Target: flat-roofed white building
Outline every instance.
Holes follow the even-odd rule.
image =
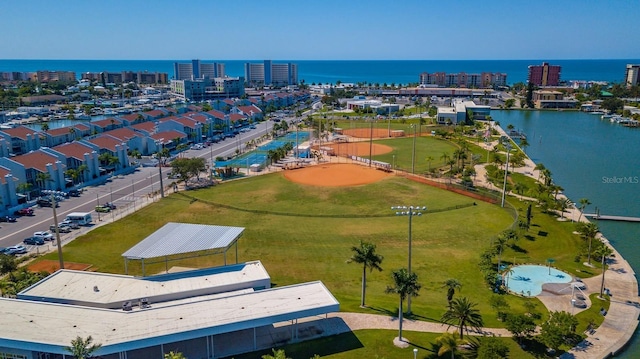
[[[78,336],[84,338],[90,335],[102,346],[96,354],[105,359],[161,357],[170,350],[179,350],[188,357],[216,358],[274,346],[274,342],[268,339],[275,323],[322,315],[339,310],[339,303],[320,281],[260,290],[271,280],[259,261],[235,265],[141,278],[90,272],[60,271],[20,293],[17,299],[0,298],[0,313],[3,324],[0,328],[0,355],[10,354],[12,358],[34,359],[47,357],[58,358],[70,357],[65,348]],[[284,331],[287,341],[298,341],[297,331],[293,327]]]
[[[0,358],[25,359],[63,359],[72,357],[66,349],[76,337],[86,338],[90,336],[102,346],[94,355],[107,359],[161,358],[170,351],[179,351],[189,358],[220,358],[273,347],[305,338],[317,337],[332,333],[332,326],[319,316],[338,311],[339,303],[320,281],[271,288],[271,279],[259,260],[239,264],[142,277],[104,273],[61,270],[20,292],[16,299],[0,298]],[[245,228],[169,223],[126,252],[146,256],[181,254],[208,248],[227,248],[238,239]],[[307,320],[314,324],[312,336],[308,336],[309,327],[298,328],[298,319]],[[172,243],[156,248],[148,244],[161,243],[169,236],[173,238]],[[216,233],[220,233],[220,238],[204,238]]]
[[[362,110],[371,109],[374,113],[381,114],[388,114],[398,112],[400,107],[398,104],[383,103],[383,102],[379,100],[367,99],[363,96],[357,96],[352,99],[348,100],[347,101],[346,105],[348,109],[353,110],[357,109]]]
[[[485,120],[490,114],[491,109],[490,106],[474,104],[476,102],[454,99],[451,104],[451,106],[438,107],[436,119],[439,124],[451,124],[455,125],[460,123],[464,123],[467,119],[472,120]]]

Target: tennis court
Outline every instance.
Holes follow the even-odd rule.
[[[226,161],[215,161],[215,167],[219,168],[223,167],[246,168],[254,164],[266,165],[268,158],[267,153],[271,150],[275,150],[284,146],[285,144],[290,143],[295,147],[296,139],[296,133],[292,132],[278,138],[264,145],[258,147],[254,150],[246,153],[239,157]],[[301,144],[309,139],[309,132],[305,131],[297,133],[298,144]]]

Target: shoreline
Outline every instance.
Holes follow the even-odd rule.
[[[563,358],[590,359],[603,359],[619,353],[624,349],[634,334],[639,324],[640,310],[640,301],[637,278],[632,267],[601,233],[599,239],[609,247],[613,253],[608,262],[608,268],[604,273],[589,279],[599,283],[603,274],[605,275],[605,286],[611,291],[610,308],[602,324],[595,331],[588,333],[586,338],[560,357]],[[537,180],[537,170],[534,169],[536,165],[522,149],[516,144],[517,148],[525,154],[525,166],[512,169],[512,171],[520,173]],[[590,222],[577,207],[567,208],[568,213],[565,217],[574,222]],[[511,138],[501,127],[492,122],[492,128],[496,129],[501,135]],[[559,194],[560,197],[567,198],[565,194]]]

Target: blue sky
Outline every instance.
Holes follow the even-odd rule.
[[[370,0],[252,0],[240,1],[98,0],[1,0],[0,5],[0,59],[163,59],[194,58],[224,60],[245,59],[281,59],[304,60],[345,59],[405,59],[428,60],[451,59],[625,59],[640,58],[638,17],[640,6],[637,0],[545,0],[529,1],[507,0],[482,1],[448,0],[435,1],[425,0],[386,1]]]

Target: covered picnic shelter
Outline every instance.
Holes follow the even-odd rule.
[[[237,227],[169,222],[121,255],[125,258],[125,273],[128,274],[128,264],[130,260],[141,260],[142,276],[145,276],[145,265],[165,262],[165,270],[168,271],[168,262],[206,255],[218,254],[222,253],[224,257],[224,265],[228,265],[226,256],[229,249],[235,244],[236,265],[238,261],[238,252],[237,243],[245,228]]]

